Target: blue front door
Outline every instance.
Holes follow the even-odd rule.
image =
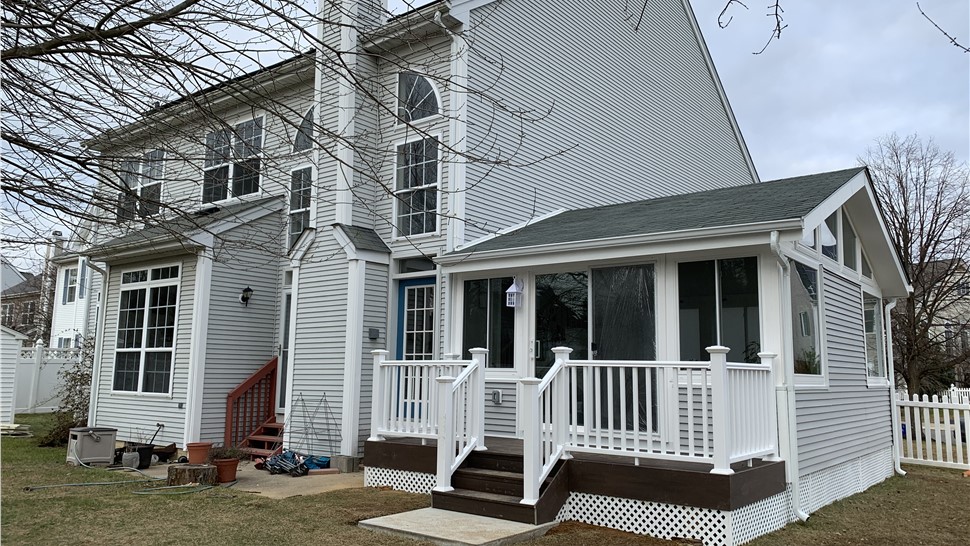
[[[397,336],[396,359],[401,360],[426,360],[433,359],[435,349],[436,319],[435,277],[401,280],[399,284],[398,299]]]

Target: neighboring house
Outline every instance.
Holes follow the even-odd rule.
[[[970,273],[964,260],[934,262],[930,264],[929,273],[935,280],[931,289],[944,291],[944,295],[936,299],[935,327],[931,332],[931,338],[938,346],[942,346],[945,356],[952,364],[952,375],[949,379],[950,383],[959,387],[970,387]],[[947,378],[941,377],[945,384]]]
[[[711,543],[738,543],[886,478],[892,473],[891,399],[886,370],[884,305],[907,294],[909,285],[887,238],[866,170],[859,168],[767,183],[757,176],[689,7],[679,0],[646,2],[640,29],[621,18],[622,3],[540,6],[519,0],[435,2],[385,22],[378,2],[352,2],[344,31],[320,31],[334,50],[358,52],[350,67],[360,85],[315,72],[314,57],[306,54],[192,96],[191,102],[211,104],[211,119],[194,116],[187,98],[153,110],[141,123],[106,133],[88,145],[105,153],[105,189],[119,194],[112,225],[94,226],[81,251],[58,266],[59,313],[71,313],[71,287],[88,262],[86,318],[72,322],[98,334],[89,424],[117,428],[119,440],[146,438],[162,423],[156,442],[245,441],[255,433],[283,429],[283,445],[303,452],[365,459],[367,483],[427,492],[436,485],[435,504],[517,519],[577,519],[660,536],[695,536]],[[407,437],[452,442],[437,425],[439,374],[475,374],[475,389],[456,389],[455,423],[475,415],[473,432],[453,441],[463,448],[489,447],[490,453],[522,449],[509,498],[492,503],[446,490],[454,472],[435,463],[472,464]],[[713,345],[725,345],[727,366],[707,363]],[[534,464],[544,465],[553,483],[540,494]],[[556,404],[541,402],[534,389],[556,384]],[[582,452],[624,457],[598,465]],[[667,474],[659,477],[655,459],[665,460]],[[341,137],[316,144],[320,132]],[[728,452],[743,435],[751,442]],[[751,472],[737,465],[755,459]]]
[[[50,309],[51,293],[53,286],[45,276],[25,273],[27,279],[3,291],[0,297],[0,309],[2,320],[2,325],[12,329],[26,336],[30,343],[48,338],[50,327]]]
[[[0,290],[4,291],[13,286],[22,282],[27,279],[26,275],[15,267],[4,257],[0,257],[0,286]]]
[[[88,263],[88,259],[73,252],[66,252],[51,259],[56,282],[56,289],[53,295],[52,304],[53,311],[50,332],[49,347],[60,348],[80,348],[83,338],[94,334],[94,329],[98,316],[97,298],[100,290],[100,276]]]

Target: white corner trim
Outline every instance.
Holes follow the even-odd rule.
[[[296,361],[297,314],[299,301],[300,271],[298,262],[293,268],[292,273],[290,319],[287,362],[286,393],[287,398],[284,410],[284,423],[288,425],[291,421],[293,401],[294,370]],[[291,448],[292,427],[284,426],[283,433],[283,446]]]
[[[451,188],[451,218],[448,223],[446,250],[449,252],[464,244],[465,234],[467,162],[467,124],[468,50],[468,45],[462,34],[452,34],[451,54],[452,58],[451,69],[452,74],[451,101],[453,112],[450,129],[451,147],[455,155],[455,161],[451,165],[449,180]]]
[[[343,380],[343,399],[341,413],[341,440],[340,455],[357,456],[358,452],[360,397],[364,303],[364,290],[366,270],[366,262],[356,259],[348,261],[347,309],[346,318],[344,379]]]
[[[196,275],[194,288],[189,358],[188,380],[184,418],[185,423],[183,441],[185,443],[200,441],[204,385],[206,344],[213,259],[209,254],[203,252],[198,257],[196,267]]]

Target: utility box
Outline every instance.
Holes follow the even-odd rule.
[[[82,427],[70,429],[70,434],[66,459],[68,463],[77,466],[85,465],[94,466],[106,466],[113,463],[117,429],[112,428]]]

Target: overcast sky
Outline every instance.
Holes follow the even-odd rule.
[[[726,0],[692,0],[697,19],[755,164],[763,181],[854,166],[874,139],[892,132],[932,137],[942,149],[953,151],[960,161],[968,161],[970,139],[970,55],[959,50],[919,14],[915,0],[781,0],[786,28],[761,56],[751,54],[762,48],[773,28],[773,20],[765,16],[769,0],[746,0],[749,10],[736,6],[729,12],[735,17],[727,29],[718,28],[717,17]],[[963,45],[970,45],[970,2],[966,0],[920,0],[922,8]],[[390,8],[400,10],[401,1],[391,0]]]

